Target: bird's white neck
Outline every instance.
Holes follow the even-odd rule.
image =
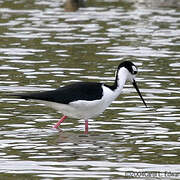
[[[119,69],[116,75],[116,81],[115,79],[116,83],[115,81],[117,87],[116,88],[114,91],[114,92],[116,95],[116,97],[119,96],[119,95],[121,92],[125,84],[127,79],[129,79],[129,73],[127,69],[123,67],[120,69]]]

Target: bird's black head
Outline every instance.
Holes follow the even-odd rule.
[[[118,70],[123,67],[125,67],[132,75],[136,75],[138,71],[137,66],[132,63],[131,61],[126,61],[122,62],[118,67]]]
[[[118,71],[117,69],[116,76],[115,85],[118,86],[118,82],[119,82],[119,86],[121,85],[120,81],[123,81],[127,79],[131,81],[134,87],[138,93],[145,106],[147,107],[147,106],[140,92],[135,80],[135,75],[136,75],[138,71],[136,65],[134,64],[130,61],[126,61],[122,62],[118,67]]]

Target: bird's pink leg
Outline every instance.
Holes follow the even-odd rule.
[[[88,120],[85,120],[85,134],[88,134]]]
[[[63,121],[68,117],[66,116],[64,116],[52,127],[57,128],[58,128]]]

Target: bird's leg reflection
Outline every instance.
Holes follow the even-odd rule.
[[[88,120],[85,120],[85,134],[88,134]]]

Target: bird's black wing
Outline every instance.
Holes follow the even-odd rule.
[[[55,90],[42,92],[29,93],[17,94],[13,94],[23,99],[31,99],[48,101],[65,104],[67,104],[74,101],[81,100],[86,100],[90,101],[100,99],[103,95],[102,85],[101,83],[85,82],[77,82],[79,83],[75,83],[62,87],[61,87]]]

